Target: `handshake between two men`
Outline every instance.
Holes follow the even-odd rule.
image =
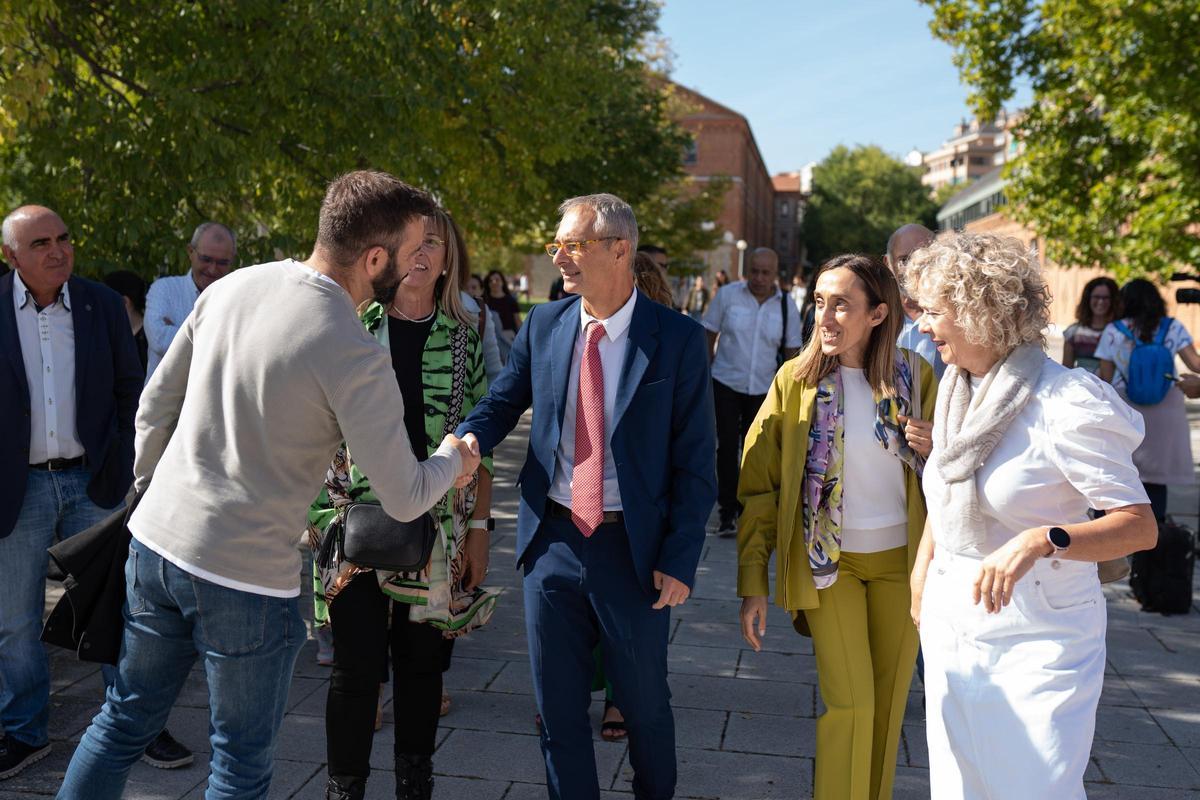
[[[464,488],[470,483],[481,463],[481,455],[478,443],[475,437],[469,433],[463,440],[448,433],[443,440],[443,444],[449,443],[460,454],[461,464],[460,473],[453,484],[457,488]]]

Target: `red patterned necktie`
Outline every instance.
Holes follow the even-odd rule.
[[[603,520],[603,496],[605,425],[604,384],[601,358],[598,347],[599,341],[606,333],[605,327],[593,320],[586,329],[586,343],[580,365],[576,414],[574,457],[572,480],[572,519],[585,537],[590,537]]]

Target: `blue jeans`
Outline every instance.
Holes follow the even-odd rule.
[[[271,779],[276,736],[285,712],[292,671],[307,634],[299,609],[299,598],[277,598],[225,588],[193,576],[165,560],[135,539],[126,566],[127,597],[119,670],[115,685],[108,690],[105,704],[84,735],[72,759],[58,797],[62,800],[119,800],[130,769],[165,724],[171,708],[198,655],[203,659],[210,695],[211,772],[205,800],[247,800],[266,797]]]
[[[48,740],[48,705],[50,681],[47,654],[39,638],[43,619],[48,550],[57,541],[74,535],[105,519],[113,511],[100,508],[87,497],[86,488],[91,476],[85,466],[62,471],[29,470],[25,495],[16,524],[7,537],[0,539],[0,722],[6,735],[27,745],[40,746]]]

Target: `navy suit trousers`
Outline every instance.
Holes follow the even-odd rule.
[[[522,559],[526,621],[534,687],[542,721],[541,744],[546,764],[549,797],[553,800],[600,800],[588,710],[594,667],[593,650],[598,642],[602,645],[605,675],[612,681],[615,704],[622,710],[628,735],[630,760],[635,772],[633,790],[638,800],[670,800],[676,785],[675,734],[667,676],[667,647],[671,610],[652,610],[657,594],[649,595],[638,579],[623,524],[605,523],[586,539],[568,518],[545,517]]]

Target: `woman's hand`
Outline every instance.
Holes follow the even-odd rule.
[[[462,586],[465,591],[471,591],[481,584],[488,571],[489,557],[490,533],[485,529],[472,528],[468,529],[463,547],[464,553],[464,570],[462,580]]]
[[[932,435],[933,425],[932,421],[909,417],[905,415],[898,415],[897,419],[904,427],[904,434],[909,445],[914,451],[924,458],[928,458],[933,448]]]
[[[980,574],[973,586],[973,601],[977,606],[982,600],[988,613],[999,613],[1002,607],[1010,604],[1015,585],[1031,568],[1038,559],[1050,555],[1054,548],[1046,538],[1048,527],[1039,527],[1025,530],[983,559]]]
[[[743,599],[740,611],[740,617],[743,636],[746,642],[758,653],[761,649],[761,637],[765,635],[767,600],[767,596],[748,596]]]
[[[918,575],[915,571],[910,580],[911,601],[910,612],[910,616],[918,630],[920,629],[921,607],[925,582],[925,573]]]

